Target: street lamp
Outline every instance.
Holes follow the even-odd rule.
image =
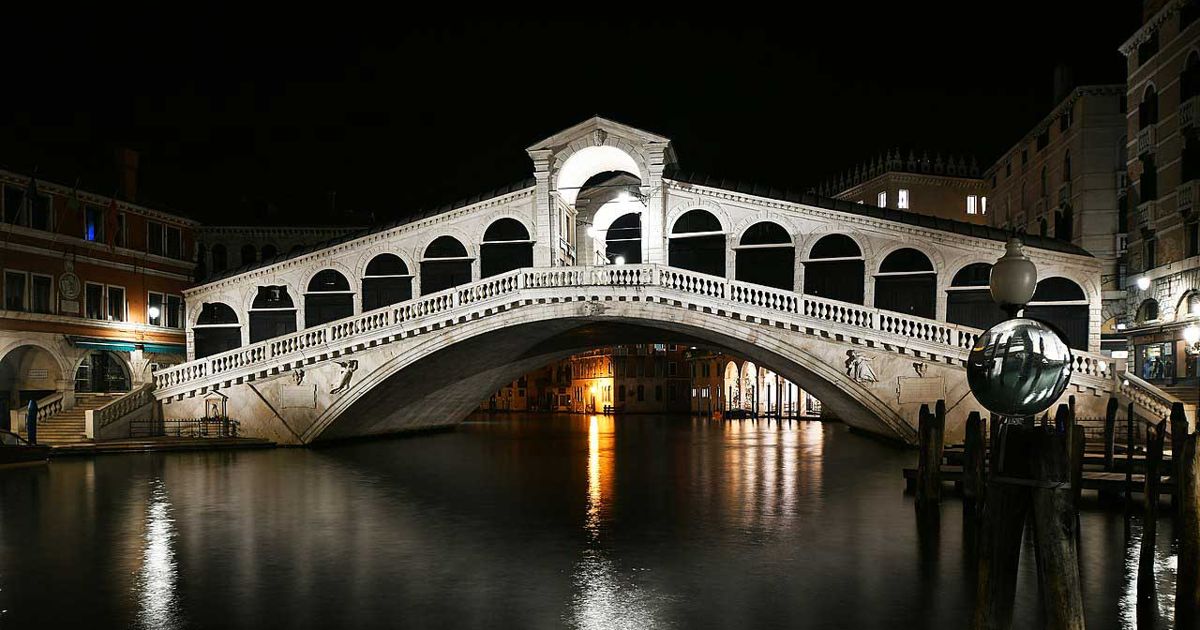
[[[1200,353],[1200,326],[1192,324],[1183,330],[1183,337],[1187,344],[1189,353]]]
[[[1006,245],[1006,252],[993,266],[990,275],[990,291],[993,299],[1012,319],[1031,300],[1036,290],[1037,280],[1036,265],[1024,254],[1021,241],[1017,238],[1011,238]]]
[[[625,260],[624,256],[619,256],[619,255],[615,257],[614,262],[615,265],[624,265],[626,261]]]
[[[1149,288],[1151,283],[1149,278],[1145,276],[1137,278],[1136,284],[1139,290],[1144,291]]]
[[[157,319],[160,315],[160,309],[155,306],[150,306],[148,310],[148,314],[150,319]]]

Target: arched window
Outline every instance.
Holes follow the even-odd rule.
[[[1040,173],[1040,193],[1042,197],[1048,196],[1048,179],[1047,168],[1043,166]]]
[[[1153,299],[1144,299],[1138,307],[1136,314],[1136,323],[1141,324],[1157,320],[1159,319],[1159,306],[1157,301]]]
[[[1005,319],[1005,314],[993,300],[990,291],[990,277],[991,265],[986,263],[973,263],[965,266],[956,273],[947,292],[947,321],[980,329],[987,329]]]
[[[1188,54],[1185,64],[1185,67],[1180,76],[1180,102],[1182,103],[1200,94],[1200,53],[1193,51]]]
[[[1071,156],[1069,151],[1066,151],[1063,158],[1062,179],[1064,183],[1069,183],[1072,178],[1072,169]]]
[[[259,286],[249,314],[250,342],[254,343],[292,333],[297,331],[296,308],[286,286]]]
[[[267,261],[273,259],[278,256],[278,251],[275,245],[271,244],[267,244],[263,246],[261,252],[261,256],[263,261]]]
[[[484,235],[480,253],[481,277],[489,277],[516,269],[533,266],[533,242],[526,227],[518,220],[510,218],[501,218],[489,225]]]
[[[893,252],[884,259],[875,278],[875,307],[931,319],[936,315],[936,273],[930,260],[923,253],[911,248],[903,248]]]
[[[250,244],[242,245],[241,252],[241,266],[253,265],[256,261],[256,249],[254,245]]]
[[[1061,334],[1071,348],[1086,350],[1088,346],[1089,328],[1089,304],[1081,287],[1072,281],[1061,277],[1051,277],[1039,281],[1032,300],[1025,308],[1024,316],[1047,323]]]
[[[237,348],[241,345],[240,323],[234,310],[223,302],[204,303],[193,327],[195,358],[202,358]]]
[[[1159,118],[1158,105],[1158,96],[1155,88],[1152,84],[1145,89],[1138,113],[1139,121],[1139,129],[1144,129],[1153,124],[1157,123]]]
[[[777,223],[765,221],[750,226],[742,235],[736,250],[735,276],[737,280],[793,291],[795,287],[794,283],[795,251],[789,233]]]
[[[309,328],[351,316],[353,312],[353,293],[345,276],[333,269],[319,271],[309,282],[305,295],[305,327]]]
[[[214,244],[211,250],[212,264],[211,268],[213,273],[219,273],[225,271],[228,267],[227,250],[225,245],[221,244]]]
[[[605,250],[607,259],[610,263],[641,264],[641,215],[637,213],[627,213],[614,220],[609,226],[605,234]]]
[[[362,307],[364,312],[412,299],[412,276],[403,260],[391,253],[384,253],[376,256],[367,264],[362,281]]]
[[[862,304],[864,299],[864,282],[865,264],[861,250],[854,240],[847,236],[839,234],[833,234],[820,238],[810,250],[809,257],[805,260],[804,293],[829,299]]]
[[[471,259],[462,243],[450,236],[439,236],[427,247],[421,262],[421,293],[425,295],[438,292],[462,284],[468,283],[472,280]]]
[[[1059,240],[1070,241],[1073,239],[1073,210],[1069,204],[1064,204],[1059,210],[1055,212],[1055,220],[1054,237]]]
[[[1181,299],[1177,308],[1176,315],[1176,319],[1200,316],[1200,291],[1193,290],[1185,294]]]
[[[675,267],[712,275],[725,276],[725,256],[726,238],[719,221],[713,214],[705,210],[695,209],[686,212],[677,219],[672,227],[669,238],[668,265]]]

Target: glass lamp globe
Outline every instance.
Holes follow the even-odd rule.
[[[1021,241],[1015,237],[1007,242],[1005,255],[998,259],[992,268],[989,281],[992,298],[1000,307],[1019,307],[1028,303],[1035,293],[1037,282],[1037,272],[1035,264],[1024,254]]]
[[[988,410],[1003,416],[1020,417],[1036,415],[1048,409],[1062,394],[1070,380],[1073,364],[1069,347],[1057,333],[1044,323],[1026,318],[1018,318],[999,323],[982,334],[969,354],[967,368],[968,385],[978,401]]]

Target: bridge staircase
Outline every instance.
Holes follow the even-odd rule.
[[[62,392],[45,397],[38,401],[38,426],[37,437],[38,443],[50,446],[61,446],[81,443],[89,441],[86,431],[86,416],[88,411],[103,407],[120,398],[125,393],[79,393],[75,395],[76,404],[68,409],[62,406]],[[18,426],[23,426],[25,410],[19,410],[22,419]],[[20,433],[24,438],[28,438],[28,431],[23,429]]]

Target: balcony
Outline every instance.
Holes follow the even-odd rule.
[[[1192,180],[1183,184],[1177,188],[1176,199],[1176,205],[1179,212],[1184,213],[1192,211],[1197,198],[1200,194],[1200,181],[1196,180]]]
[[[1178,110],[1179,124],[1181,130],[1187,129],[1195,126],[1198,115],[1200,115],[1200,97],[1195,96],[1181,103]]]
[[[1138,155],[1142,155],[1154,152],[1156,147],[1156,132],[1155,134],[1156,125],[1151,124],[1138,132],[1136,142]]]
[[[1137,207],[1137,226],[1140,228],[1149,228],[1152,224],[1156,207],[1156,201],[1145,201]]]

